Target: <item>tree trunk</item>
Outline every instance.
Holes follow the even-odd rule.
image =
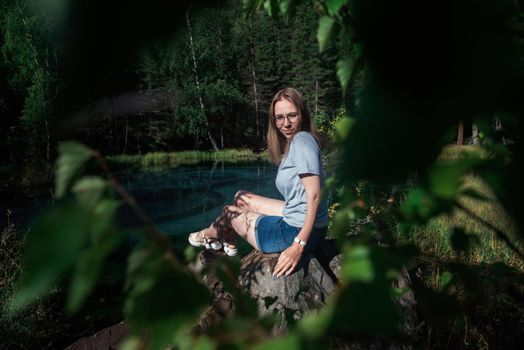
[[[507,144],[507,141],[505,137],[502,132],[503,128],[501,120],[496,116],[494,116],[494,127],[498,135],[502,135],[500,136],[500,140],[503,144]]]
[[[186,11],[186,22],[188,30],[189,37],[189,41],[191,52],[193,64],[193,70],[195,77],[196,88],[199,96],[199,103],[200,107],[204,120],[207,135],[215,151],[219,150],[216,143],[209,130],[209,124],[206,116],[204,103],[203,102],[202,95],[200,91],[200,87],[198,73],[197,63],[194,48],[192,34],[191,26],[189,18],[189,13],[190,12]]]
[[[259,144],[262,144],[262,140],[263,138],[260,126],[259,112],[258,95],[257,87],[256,64],[256,56],[254,48],[254,43],[252,35],[252,21],[249,17],[250,35],[250,40],[251,62],[251,70],[253,82],[253,94],[255,110],[256,132],[258,138]]]
[[[259,113],[257,87],[256,77],[255,66],[254,62],[252,62],[251,66],[253,81],[253,91],[254,99],[255,111],[256,129],[256,133],[260,144],[261,138],[261,133],[260,126]]]
[[[463,121],[460,121],[458,125],[457,143],[457,145],[463,145],[463,141],[464,127]]]
[[[26,29],[26,37],[31,48],[32,52],[33,60],[34,60],[37,67],[41,67],[38,59],[38,52],[33,42],[32,34],[31,33],[28,25],[24,15],[20,6],[17,6],[19,12],[23,23]]]
[[[45,119],[46,137],[46,158],[49,162],[50,156],[50,134],[48,122],[46,117]]]
[[[472,139],[471,143],[475,145],[478,144],[479,139],[479,133],[478,128],[474,123],[472,126]]]
[[[315,82],[315,112],[314,116],[317,117],[318,115],[318,95],[319,85],[318,78]]]
[[[128,117],[126,117],[125,131],[124,148],[123,152],[125,155],[127,151],[128,139]]]

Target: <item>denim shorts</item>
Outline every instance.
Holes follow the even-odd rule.
[[[286,249],[292,244],[294,239],[299,233],[301,228],[292,226],[288,224],[284,221],[282,216],[272,216],[262,215],[257,218],[255,225],[255,235],[257,244],[260,250],[264,253],[272,253],[284,251]],[[305,252],[312,252],[324,240],[327,232],[327,227],[323,228],[314,228],[311,233],[305,248]]]

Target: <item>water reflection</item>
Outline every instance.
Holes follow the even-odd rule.
[[[137,200],[151,218],[158,229],[169,235],[181,235],[207,226],[217,216],[224,205],[231,203],[234,195],[240,189],[249,190],[261,195],[276,198],[281,198],[274,184],[277,168],[266,162],[259,161],[239,164],[230,164],[223,162],[219,162],[180,167],[153,172],[145,172],[124,177],[123,184],[126,188]],[[125,206],[120,209],[118,216],[119,222],[124,226],[130,228],[139,227],[140,223],[129,207]]]
[[[165,233],[171,235],[179,235],[199,229],[209,224],[219,213],[223,205],[231,203],[234,194],[241,189],[252,191],[261,195],[276,198],[281,198],[274,184],[277,168],[269,163],[262,161],[254,161],[230,162],[219,161],[181,165],[173,168],[151,169],[137,173],[120,174],[116,177],[122,184],[136,199],[153,221],[156,227]],[[34,219],[53,205],[53,199],[47,195],[14,203],[0,201],[0,223],[4,228],[7,223],[7,218],[5,214],[9,208],[10,214],[9,221],[15,224],[18,229],[25,229],[31,226]],[[118,213],[118,221],[124,228],[136,228],[141,226],[137,217],[128,206],[123,206]],[[73,200],[70,196],[66,200]]]

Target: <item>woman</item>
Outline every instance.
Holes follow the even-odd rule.
[[[286,88],[276,93],[269,108],[268,149],[271,160],[279,166],[275,184],[285,201],[263,197],[247,191],[239,191],[235,196],[233,205],[226,206],[219,217],[206,229],[190,234],[189,241],[193,246],[203,246],[219,250],[223,246],[228,255],[236,255],[236,234],[234,239],[230,238],[234,231],[242,237],[256,249],[265,253],[282,252],[273,272],[275,276],[289,275],[294,271],[304,251],[311,251],[317,247],[325,237],[328,223],[327,208],[327,200],[321,200],[321,190],[324,178],[318,135],[313,124],[309,111],[301,94],[293,88]]]

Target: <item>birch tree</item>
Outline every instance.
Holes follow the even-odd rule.
[[[207,137],[211,143],[214,150],[217,151],[219,150],[215,140],[211,134],[209,128],[209,123],[206,116],[206,112],[202,97],[202,93],[200,89],[200,85],[198,73],[198,67],[196,59],[190,20],[189,17],[189,10],[187,10],[185,14],[189,40],[189,44],[193,66],[193,70],[195,81],[196,90],[198,95],[199,106],[206,130]]]

